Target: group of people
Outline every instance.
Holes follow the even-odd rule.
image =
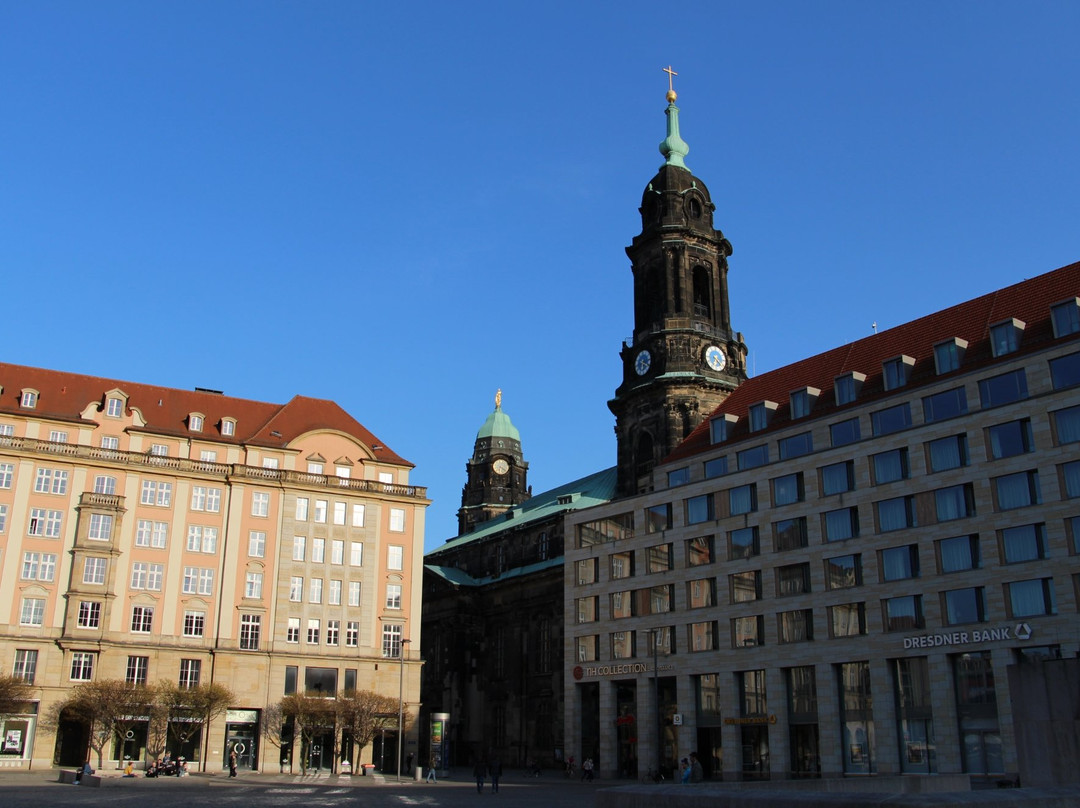
[[[702,782],[704,779],[704,770],[697,756],[696,752],[691,752],[689,758],[683,758],[680,762],[680,782],[684,784]]]
[[[491,784],[491,793],[498,793],[499,789],[499,781],[502,775],[502,764],[495,758],[489,761],[478,759],[474,767],[473,773],[476,780],[478,794],[483,792],[484,783],[486,778],[490,778]]]
[[[175,776],[179,777],[188,775],[187,763],[184,757],[173,759],[170,752],[166,751],[163,757],[153,762],[147,770],[145,776],[149,778],[163,776]]]

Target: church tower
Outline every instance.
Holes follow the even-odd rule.
[[[524,461],[519,433],[501,407],[502,392],[498,390],[495,397],[495,409],[487,418],[477,434],[472,455],[466,464],[467,480],[462,493],[462,505],[458,512],[458,535],[463,535],[473,530],[477,524],[487,521],[530,498],[532,493],[527,483],[528,463]]]
[[[616,417],[618,493],[624,497],[647,489],[650,470],[678,445],[746,376],[746,348],[741,333],[732,332],[727,284],[728,258],[732,253],[731,243],[713,225],[714,204],[704,183],[693,175],[683,160],[690,150],[679,134],[679,110],[671,81],[674,72],[668,68],[667,136],[659,146],[665,161],[644,191],[641,207],[642,231],[626,250],[631,262],[634,282],[634,327],[632,339],[622,345],[623,380],[608,406]]]

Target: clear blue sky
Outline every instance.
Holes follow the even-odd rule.
[[[0,0],[0,257],[6,361],[278,402],[299,394],[335,399],[416,467],[412,480],[429,488],[428,549],[454,535],[466,460],[497,389],[522,438],[536,493],[615,463],[613,419],[605,405],[620,381],[619,346],[632,329],[631,275],[624,248],[640,230],[640,193],[660,165],[668,63],[674,68],[689,166],[711,189],[718,224],[735,247],[729,272],[733,321],[751,347],[750,366],[757,374],[917,316],[1080,259],[1080,2],[551,2],[32,2]]]

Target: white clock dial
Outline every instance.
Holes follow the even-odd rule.
[[[495,473],[500,475],[508,473],[509,467],[507,461],[502,458],[497,458],[494,462],[492,467]]]
[[[648,372],[651,365],[651,353],[647,350],[642,350],[637,356],[634,363],[635,372],[639,375],[643,375]]]
[[[706,349],[705,354],[706,362],[711,369],[718,372],[723,370],[726,365],[726,356],[722,350],[716,346],[711,346]]]

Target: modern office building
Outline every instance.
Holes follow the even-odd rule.
[[[568,749],[593,758],[606,776],[670,765],[695,750],[712,778],[736,779],[952,773],[1012,778],[1018,770],[1016,705],[1008,687],[1010,666],[1049,666],[1080,651],[1080,264],[1073,264],[744,381],[655,469],[641,493],[568,516],[565,576]]]
[[[6,717],[0,766],[74,764],[86,758],[86,727],[63,719],[58,729],[44,729],[40,720],[75,684],[101,679],[125,679],[133,684],[170,680],[185,686],[214,682],[231,689],[237,702],[184,752],[210,769],[226,765],[227,750],[240,742],[241,766],[277,769],[279,751],[259,741],[263,711],[293,691],[332,695],[350,688],[403,698],[414,717],[419,699],[420,593],[426,490],[409,483],[412,466],[332,401],[297,396],[284,405],[237,399],[209,390],[187,391],[0,363],[0,586],[8,603],[0,613],[0,666],[33,685],[34,698],[21,715]],[[309,764],[330,768],[341,739],[319,738]],[[137,726],[130,741],[110,753],[142,758],[146,728]],[[407,729],[404,752],[415,751],[415,723]]]

